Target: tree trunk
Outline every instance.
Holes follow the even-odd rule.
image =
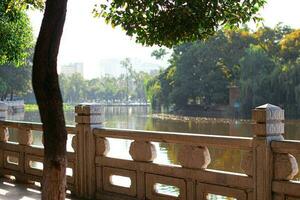
[[[43,122],[44,150],[44,164],[42,186],[42,200],[65,200],[66,178],[65,174],[67,162],[66,155],[66,145],[67,135],[63,110],[63,104],[62,97],[59,86],[57,70],[57,57],[66,14],[67,0],[47,0],[46,3],[45,12],[37,42],[34,55],[32,81],[33,87],[40,113],[42,124]]]

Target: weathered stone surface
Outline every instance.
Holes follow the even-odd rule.
[[[260,123],[254,124],[253,129],[254,134],[258,136],[265,136],[280,135],[284,134],[284,123],[280,122],[277,122],[273,123],[269,123],[263,124],[265,123]]]
[[[7,142],[9,138],[9,131],[7,127],[1,127],[0,132],[0,142]]]
[[[18,129],[17,134],[17,140],[20,145],[24,145],[29,146],[33,143],[33,138],[32,131],[30,130],[26,130]]]
[[[292,180],[294,176],[298,173],[298,165],[296,160],[295,157],[290,154],[275,154],[274,157],[274,178],[277,180]]]
[[[143,141],[135,141],[131,143],[129,152],[133,160],[137,161],[148,162],[152,162],[156,157],[157,156],[155,147],[151,142]]]
[[[100,104],[90,103],[82,103],[84,104],[80,104],[76,106],[75,107],[75,113],[77,113],[79,115],[86,115],[97,114],[101,114],[101,109],[102,109]]]
[[[246,152],[243,156],[241,163],[241,167],[245,174],[249,176],[253,176],[253,155],[252,151],[250,152]]]
[[[96,141],[96,155],[101,156],[106,156],[108,153],[110,149],[109,141],[105,138],[97,138]]]
[[[85,124],[101,124],[102,120],[102,116],[101,115],[93,114],[95,115],[81,116],[75,116],[75,121],[76,123]]]
[[[205,169],[210,164],[211,160],[209,150],[208,151],[207,147],[203,147],[187,145],[183,145],[180,149],[178,155],[178,160],[182,167],[188,168]]]
[[[280,121],[284,120],[284,110],[277,106],[270,104],[264,104],[266,105],[259,106],[252,110],[252,118],[255,122],[260,123],[264,123],[272,121]]]

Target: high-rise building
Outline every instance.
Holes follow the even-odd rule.
[[[76,73],[78,73],[82,75],[83,77],[83,63],[71,63],[67,65],[63,65],[61,68],[61,74],[63,74],[67,76],[70,76]]]

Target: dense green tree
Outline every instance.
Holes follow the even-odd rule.
[[[272,82],[272,78],[273,72],[276,68],[276,64],[260,46],[251,46],[246,52],[240,62],[241,66],[241,71],[240,82],[242,105],[244,109],[247,112],[257,105],[263,104],[267,102],[273,102],[274,98],[276,94],[276,88],[273,88]]]
[[[137,72],[132,69],[131,68],[129,77],[127,77],[124,73],[117,77],[106,75],[102,77],[89,80],[84,79],[81,74],[74,74],[70,76],[60,75],[60,85],[64,101],[70,103],[76,103],[88,101],[89,102],[115,103],[120,102],[127,102],[127,92],[126,83],[128,78],[130,84],[129,92],[130,101],[135,102],[141,102],[146,103],[147,101],[145,83],[151,77],[148,73],[142,72]]]
[[[204,107],[208,107],[211,105],[215,105],[226,104],[228,100],[228,86],[234,84],[238,84],[240,74],[240,67],[239,60],[244,54],[246,49],[255,41],[247,29],[241,29],[237,31],[219,31],[216,35],[205,41],[201,41],[183,44],[174,48],[174,52],[171,61],[171,67],[168,68],[157,77],[155,81],[148,82],[156,89],[159,84],[159,90],[152,99],[155,100],[151,102],[166,106],[175,105],[175,108],[182,109],[189,105],[198,105]],[[151,91],[152,87],[149,85],[147,90]]]
[[[279,48],[280,46],[280,52],[284,60],[294,62],[299,58],[300,58],[300,29],[292,31],[288,34],[285,35],[280,41]]]
[[[234,30],[225,30],[219,32],[208,40],[182,44],[176,47],[172,56],[170,67],[163,71],[155,78],[148,82],[148,94],[154,107],[162,105],[167,106],[173,105],[177,108],[187,110],[189,106],[198,105],[203,108],[218,105],[226,105],[228,100],[228,86],[235,85],[240,87],[241,93],[241,98],[240,100],[243,113],[249,113],[254,106],[268,102],[279,105],[285,108],[289,116],[296,114],[300,114],[299,97],[300,85],[300,61],[299,57],[300,53],[299,46],[300,37],[299,30],[294,30],[286,26],[279,24],[273,28],[263,27],[253,32],[246,28]]]
[[[266,0],[248,0],[244,1],[240,0],[212,1],[200,1],[196,0],[190,1],[126,1],[112,0],[101,6],[102,10],[101,16],[103,17],[114,26],[121,25],[128,35],[135,35],[139,43],[151,45],[154,44],[170,46],[185,41],[201,39],[213,34],[220,26],[233,26],[248,21],[252,18],[257,19],[255,15]],[[66,177],[66,146],[67,134],[64,117],[62,96],[60,91],[57,70],[57,58],[66,15],[67,5],[67,0],[46,0],[45,11],[39,35],[37,41],[33,62],[33,75],[32,82],[43,125],[44,141],[44,159],[42,199],[54,199],[56,200],[65,199]],[[16,0],[18,1],[7,0],[7,1],[21,3],[25,5],[34,1]]]
[[[26,14],[24,10],[19,10],[11,6],[10,1],[6,0],[2,0],[0,3],[0,33],[1,37],[0,50],[0,64],[2,65],[8,63],[12,63],[17,66],[24,64],[25,60],[29,55],[28,49],[33,46],[33,40],[32,31],[29,19]]]
[[[137,42],[148,45],[152,45],[156,44],[170,47],[176,44],[193,40],[202,39],[212,35],[221,27],[232,27],[239,24],[243,24],[251,19],[257,20],[260,18],[256,15],[260,7],[264,5],[265,0],[248,0],[244,1],[230,0],[213,1],[209,0],[201,1],[197,0],[181,1],[138,1],[126,0],[122,1],[114,0],[99,5],[99,12],[95,9],[96,15],[104,17],[106,21],[115,26],[121,26],[129,36],[135,36]]]
[[[14,96],[22,97],[26,95],[31,89],[31,67],[30,65],[26,65],[19,67],[14,67],[16,66],[9,64],[4,65],[0,66],[0,78],[4,88],[6,88],[1,92],[0,90],[0,98],[3,99],[8,99],[13,100]]]
[[[280,48],[279,44],[283,37],[293,31],[289,26],[286,26],[280,23],[273,28],[268,27],[264,26],[259,28],[253,35],[253,37],[257,40],[257,44],[271,57],[274,59],[276,59],[280,57]]]

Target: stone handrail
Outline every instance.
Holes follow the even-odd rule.
[[[219,171],[207,169],[211,159],[208,149],[208,147],[250,150],[252,149],[252,138],[247,138],[193,134],[175,133],[144,131],[123,130],[111,129],[97,128],[93,130],[96,137],[96,177],[101,177],[100,171],[104,171],[108,174],[103,175],[103,182],[97,184],[97,196],[99,199],[120,198],[120,194],[136,197],[139,199],[198,199],[203,199],[206,193],[210,192],[217,194],[238,197],[245,200],[247,196],[247,190],[251,189],[253,179],[242,174]],[[158,164],[152,163],[156,156],[156,151],[155,146],[150,142],[156,142],[174,144],[181,144],[177,158],[182,167]],[[105,138],[114,138],[132,140],[129,152],[133,161],[111,158],[106,156],[109,150],[109,141]],[[165,195],[158,192],[153,189],[156,183],[168,185],[171,187],[176,187],[180,191],[177,198]],[[114,175],[119,175],[131,178],[132,184],[130,188],[124,188],[114,185],[109,178]],[[197,183],[197,180],[201,180],[201,182]],[[192,194],[194,189],[196,194]],[[111,192],[116,193],[114,196]]]
[[[191,145],[204,145],[208,147],[215,147],[237,149],[246,150],[250,150],[252,147],[252,138],[246,137],[235,137],[225,136],[211,135],[188,133],[165,132],[153,131],[146,131],[132,130],[120,129],[108,128],[110,129],[104,128],[99,129],[94,129],[94,134],[98,137],[106,137],[123,139],[134,140],[158,142],[169,143],[173,143]]]
[[[26,122],[13,121],[5,120],[7,121],[0,120],[0,175],[7,175],[14,176],[16,180],[21,182],[28,183],[34,181],[41,182],[42,178],[42,171],[44,151],[42,146],[33,145],[33,131],[42,131],[42,123]],[[67,152],[68,161],[67,178],[68,185],[68,189],[72,189],[74,186],[74,175],[73,171],[75,171],[75,152]],[[9,142],[10,131],[14,131],[16,135],[17,142]],[[77,133],[75,127],[76,126],[67,126],[68,133],[73,135]]]
[[[34,122],[15,121],[11,120],[0,120],[0,126],[5,127],[13,128],[18,129],[28,129],[38,131],[42,131],[42,123]],[[75,126],[69,125],[66,126],[68,134],[76,134],[76,131]]]
[[[298,173],[298,166],[294,155],[300,155],[300,141],[289,141],[283,139],[284,127],[284,111],[278,107],[268,104],[253,109],[253,138],[220,136],[184,133],[126,130],[103,128],[101,122],[101,108],[94,104],[82,104],[75,107],[76,117],[75,116],[76,126],[68,126],[67,130],[73,135],[72,146],[75,152],[68,152],[68,167],[74,171],[68,175],[68,188],[79,197],[90,199],[117,200],[138,200],[142,199],[159,200],[202,200],[214,198],[210,195],[220,195],[241,200],[271,200],[300,199],[300,183],[293,181],[293,177]],[[20,180],[41,181],[42,169],[36,169],[29,164],[33,161],[43,162],[43,148],[32,146],[32,130],[42,131],[42,124],[34,123],[6,121],[0,121],[0,168],[0,174],[7,175],[13,175]],[[242,154],[241,167],[244,173],[230,172],[210,169],[210,162],[217,159],[209,153],[215,149],[231,149]],[[180,165],[159,164],[154,161],[158,150],[153,142],[180,145],[176,158]],[[109,157],[110,145],[110,138],[132,141],[128,150],[131,160]],[[8,143],[9,127],[18,130],[18,144]],[[13,164],[9,162],[9,157],[18,158],[18,163]],[[160,188],[167,187],[174,192],[167,194]],[[115,181],[116,178],[122,180],[121,184]]]

